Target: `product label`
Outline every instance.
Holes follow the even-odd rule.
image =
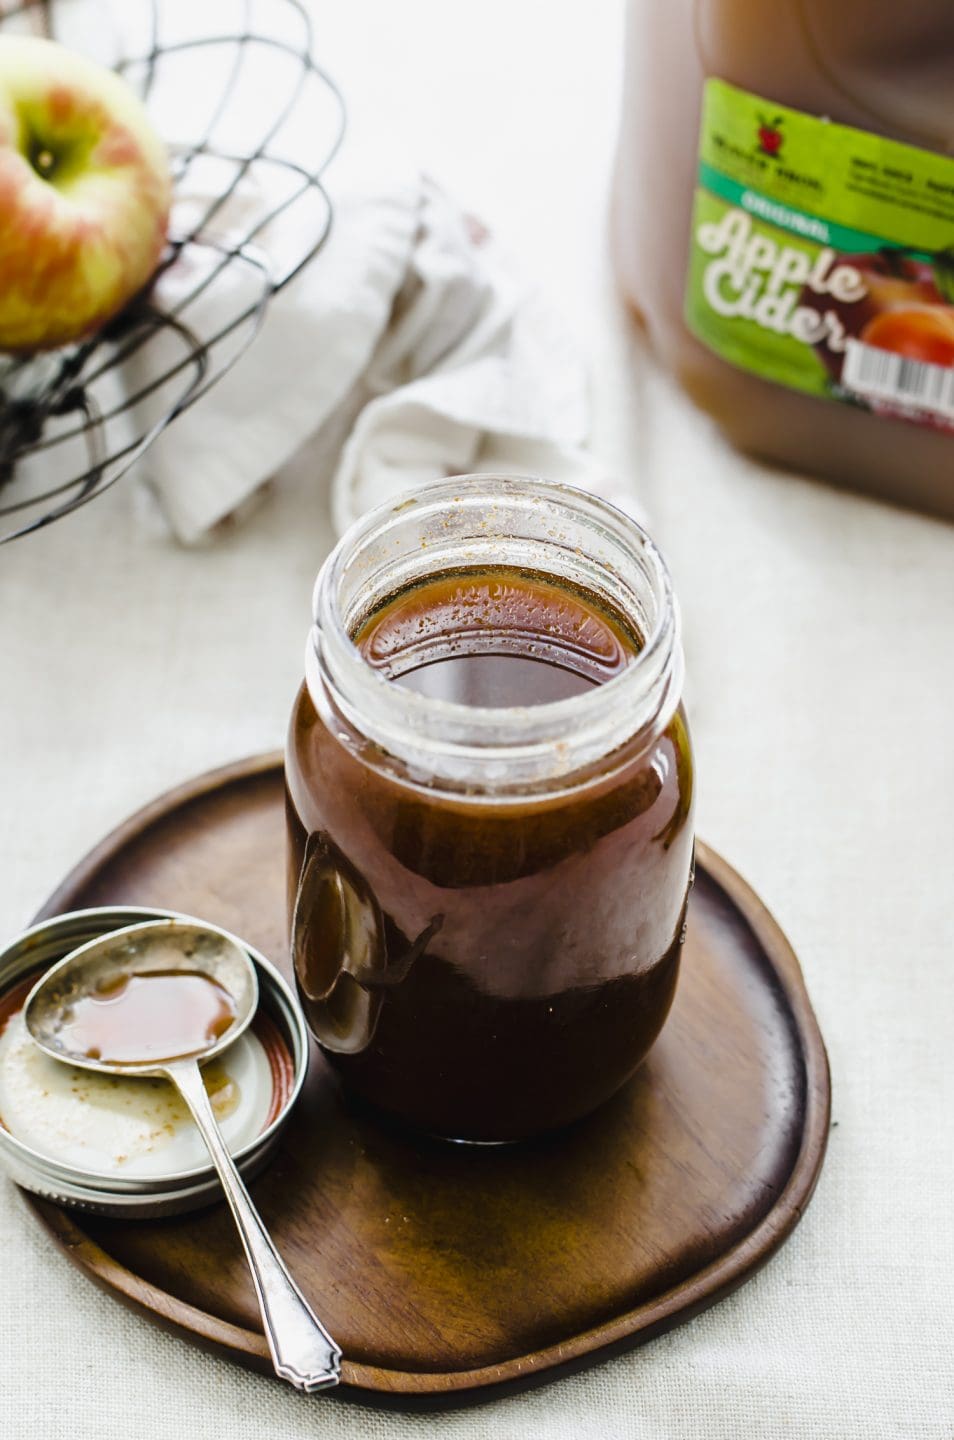
[[[704,344],[727,361],[764,378],[807,393],[954,432],[954,159],[814,117],[710,79],[705,88],[685,311],[687,325]]]

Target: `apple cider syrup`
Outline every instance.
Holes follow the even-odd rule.
[[[554,1129],[590,1111],[620,1088],[648,1051],[668,1013],[677,980],[692,859],[692,758],[679,697],[682,665],[674,603],[663,563],[645,533],[610,506],[566,487],[495,477],[466,477],[437,485],[358,524],[327,563],[316,586],[316,624],[306,654],[306,677],[293,710],[287,752],[290,926],[296,978],[309,1026],[351,1093],[416,1128],[457,1139],[503,1142]]]
[[[629,0],[623,106],[614,190],[613,243],[621,285],[657,351],[696,401],[714,415],[734,444],[754,455],[948,516],[954,515],[954,164],[950,82],[954,64],[954,11],[942,0],[917,0],[903,6],[788,0],[769,6],[749,0]]]

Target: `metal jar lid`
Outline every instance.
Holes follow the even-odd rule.
[[[205,1205],[221,1198],[221,1189],[212,1164],[144,1178],[91,1172],[44,1154],[20,1140],[0,1123],[0,1163],[18,1184],[43,1197],[71,1207],[118,1216],[147,1218],[179,1213]],[[192,919],[175,911],[136,907],[107,907],[65,913],[28,929],[0,951],[0,999],[28,975],[41,972],[82,944],[110,931],[151,919],[169,918]],[[298,1003],[286,981],[263,955],[239,937],[231,936],[251,956],[259,975],[260,1007],[274,1024],[291,1061],[292,1077],[278,1112],[259,1134],[236,1151],[234,1159],[247,1180],[265,1165],[301,1091],[308,1064],[308,1036]]]

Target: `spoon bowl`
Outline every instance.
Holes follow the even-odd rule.
[[[198,1065],[231,1045],[251,1023],[258,1001],[258,978],[250,955],[225,932],[181,919],[163,919],[127,926],[80,946],[45,973],[31,990],[23,1010],[26,1027],[37,1046],[55,1060],[111,1075],[165,1077],[177,1087],[205,1141],[238,1229],[259,1301],[265,1335],[277,1374],[302,1390],[313,1391],[339,1383],[341,1351],[296,1286],[263,1225],[218,1128]]]
[[[251,1022],[258,1004],[258,978],[250,955],[225,933],[176,918],[135,924],[106,934],[76,949],[40,977],[24,1005],[24,1020],[34,1042],[53,1058],[102,1073],[138,1076],[162,1074],[166,1066],[178,1060],[208,1061],[235,1042]],[[177,974],[204,976],[222,989],[230,1000],[234,1011],[226,1027],[212,1040],[170,1049],[170,1053],[137,1059],[111,1059],[107,1056],[93,1056],[71,1043],[70,1016],[78,1001],[85,997],[108,995],[122,981],[136,977]]]

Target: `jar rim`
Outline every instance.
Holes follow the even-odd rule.
[[[554,751],[571,742],[574,752],[590,751],[605,755],[649,726],[656,735],[666,726],[680,699],[682,672],[678,611],[669,572],[660,550],[641,524],[606,500],[572,485],[532,477],[480,472],[437,481],[369,510],[342,536],[320,570],[313,593],[313,626],[306,651],[306,680],[313,699],[321,680],[330,685],[337,705],[364,730],[359,719],[370,711],[395,722],[376,725],[371,736],[401,758],[400,730],[426,737],[430,755],[469,757],[485,766],[490,759],[522,771],[553,761]],[[476,707],[395,685],[385,674],[368,664],[354,640],[337,601],[349,569],[360,549],[394,519],[411,514],[420,522],[453,506],[495,502],[500,500],[549,505],[596,530],[639,568],[649,585],[653,606],[652,622],[638,651],[619,673],[592,688],[564,698],[528,706]],[[627,728],[626,712],[634,718],[627,735],[617,733]]]

